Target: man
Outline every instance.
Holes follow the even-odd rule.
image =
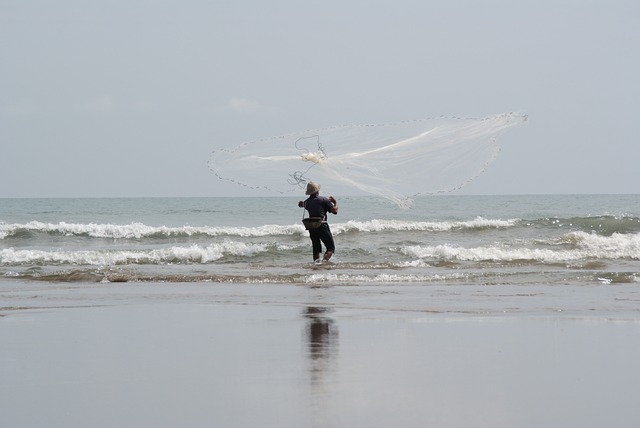
[[[313,258],[315,262],[320,262],[320,254],[322,250],[321,242],[325,244],[326,250],[324,254],[323,261],[328,261],[332,256],[335,251],[335,246],[332,234],[327,221],[327,212],[331,212],[334,215],[338,213],[338,208],[336,199],[331,195],[327,198],[319,195],[320,185],[309,181],[305,194],[310,197],[304,201],[299,201],[298,206],[307,210],[310,217],[316,217],[320,218],[322,222],[319,228],[315,229],[309,230],[309,235],[312,242]]]

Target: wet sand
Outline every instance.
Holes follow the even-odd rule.
[[[0,426],[5,427],[410,427],[637,427],[640,423],[636,389],[640,383],[640,324],[637,285],[573,287],[544,286],[498,287],[419,285],[321,287],[233,284],[44,284],[0,280]]]

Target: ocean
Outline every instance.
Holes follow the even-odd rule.
[[[8,280],[21,281],[113,283],[117,282],[146,283],[173,282],[329,285],[333,286],[384,285],[524,285],[528,284],[563,285],[610,285],[640,282],[640,195],[565,195],[467,196],[445,195],[417,197],[412,208],[404,211],[386,200],[363,196],[338,198],[340,214],[328,217],[337,247],[331,263],[313,264],[309,237],[301,222],[303,210],[297,207],[297,197],[13,199],[0,199],[0,275]]]
[[[640,195],[491,196],[437,196],[416,198],[413,209],[401,210],[384,199],[337,196],[340,214],[329,217],[337,248],[331,263],[314,265],[297,198],[0,199],[0,405],[4,426],[37,427],[166,427],[180,426],[342,427],[587,427],[638,427],[640,422],[636,393],[640,381],[638,332],[640,325]]]

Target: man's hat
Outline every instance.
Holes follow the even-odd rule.
[[[320,185],[316,183],[312,182],[309,182],[307,185],[306,193],[304,194],[308,195],[312,195],[319,192],[320,188]]]

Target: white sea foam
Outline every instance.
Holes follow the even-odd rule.
[[[200,227],[190,226],[171,227],[163,226],[151,226],[140,223],[134,223],[121,225],[113,224],[82,224],[61,222],[56,224],[33,221],[25,224],[0,224],[0,239],[4,239],[21,231],[49,233],[67,236],[80,236],[84,235],[96,238],[127,239],[141,239],[156,236],[193,236],[197,235],[216,236],[228,236],[255,237],[275,235],[290,235],[296,233],[301,233],[304,229],[302,225],[291,225],[287,226],[273,225],[264,225],[256,227],[214,227],[204,226]]]
[[[502,261],[533,260],[543,262],[563,262],[590,259],[625,259],[640,260],[640,234],[614,234],[610,236],[603,236],[581,232],[573,232],[563,236],[562,241],[573,244],[575,248],[536,248],[516,247],[505,245],[498,245],[469,248],[458,247],[449,245],[426,246],[414,245],[400,247],[399,251],[408,256],[423,259],[453,260],[460,261]]]
[[[592,254],[592,257],[623,258],[640,260],[640,233],[636,234],[628,234],[614,233],[610,236],[605,236],[579,231],[567,234],[566,238],[569,242],[573,242],[579,247]]]
[[[206,246],[194,245],[183,247],[176,246],[149,250],[116,250],[94,251],[49,251],[16,249],[12,248],[0,250],[0,265],[28,265],[57,264],[103,266],[132,264],[158,264],[181,263],[209,263],[221,259],[226,255],[251,257],[256,254],[265,252],[269,250],[269,246],[265,244],[248,244],[239,242],[227,241]]]
[[[456,273],[444,275],[438,274],[390,274],[384,273],[373,275],[359,274],[345,274],[323,273],[314,274],[308,275],[304,278],[306,283],[321,283],[323,282],[334,283],[412,283],[440,281],[465,278],[466,274]]]
[[[384,220],[354,221],[342,223],[332,226],[332,230],[339,232],[355,231],[366,232],[399,231],[446,231],[458,229],[506,228],[515,226],[519,220],[515,219],[502,220],[498,219],[487,219],[480,217],[467,221],[450,221],[428,222],[418,221]]]
[[[6,224],[0,223],[0,239],[5,239],[22,231],[29,232],[37,232],[67,236],[87,236],[95,238],[116,239],[142,239],[150,237],[196,236],[200,235],[216,237],[225,236],[253,237],[294,235],[303,233],[305,228],[301,225],[279,225],[271,224],[252,227],[241,227],[223,226],[219,227],[201,226],[197,227],[188,225],[176,227],[160,226],[151,226],[140,223],[121,224],[69,223],[65,222],[55,223],[47,223],[35,221],[22,224]],[[335,234],[353,231],[362,232],[405,231],[445,231],[457,229],[505,228],[515,226],[518,219],[503,220],[478,217],[469,221],[452,221],[430,222],[387,220],[351,221],[343,223],[332,224],[332,229]]]

